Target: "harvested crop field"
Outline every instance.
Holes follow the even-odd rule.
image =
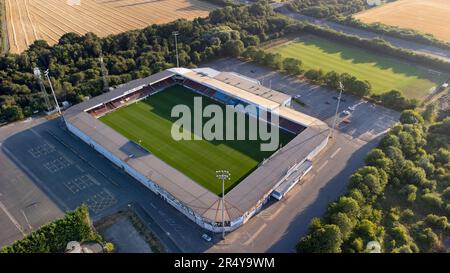
[[[355,15],[356,18],[366,23],[373,23],[378,22],[394,26],[405,28],[410,28],[425,33],[433,34],[435,37],[444,41],[450,42],[450,0],[399,0],[394,2],[364,11]]]
[[[122,32],[129,30],[143,28],[152,24],[166,23],[180,18],[193,19],[199,17],[206,17],[215,6],[206,2],[197,0],[161,0],[157,1],[135,0],[5,0],[8,40],[10,52],[19,53],[23,51],[37,39],[44,39],[50,44],[56,43],[61,36],[68,32],[74,32],[81,35],[91,31],[101,37]]]

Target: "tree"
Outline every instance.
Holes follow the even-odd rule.
[[[404,124],[423,124],[424,122],[424,120],[422,116],[418,113],[413,110],[406,110],[402,112],[400,118],[400,122]]]
[[[11,105],[13,106],[8,106],[2,110],[2,114],[4,118],[7,122],[11,122],[23,119],[24,117],[24,115],[21,108],[20,107],[16,105]]]
[[[302,73],[302,63],[300,60],[293,58],[285,58],[283,61],[283,66],[286,72],[292,75],[298,75]]]
[[[384,153],[381,149],[375,148],[369,152],[365,159],[366,165],[377,167],[383,170],[388,173],[392,172],[391,171],[392,162]]]
[[[297,246],[297,252],[304,253],[337,253],[341,252],[341,247],[343,240],[338,226],[334,225],[324,225],[305,237],[301,239]]]
[[[244,50],[244,44],[242,41],[238,40],[230,40],[225,43],[223,49],[225,54],[229,56],[236,57],[240,56]]]
[[[320,70],[311,69],[307,71],[306,72],[304,75],[306,78],[317,82],[321,80],[323,76],[323,71],[319,69]]]
[[[415,201],[416,199],[417,188],[416,186],[411,184],[407,184],[400,190],[400,194],[401,193],[406,196],[407,201],[411,203]]]
[[[333,89],[337,89],[339,88],[340,76],[337,72],[334,71],[330,71],[324,75],[324,81],[329,88]]]

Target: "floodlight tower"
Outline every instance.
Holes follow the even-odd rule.
[[[222,200],[221,204],[222,216],[222,239],[225,239],[225,234],[224,215],[224,200],[225,202],[224,195],[224,186],[225,180],[230,180],[230,176],[231,176],[230,172],[226,170],[217,170],[216,173],[216,177],[220,180],[222,181]]]
[[[332,126],[332,128],[330,130],[330,138],[333,138],[335,128],[337,120],[338,112],[343,90],[344,90],[344,87],[341,81],[339,83],[339,93],[338,100],[335,113],[334,120]]]
[[[52,85],[51,80],[49,76],[49,69],[47,69],[44,73],[48,81],[50,88],[52,92],[53,97],[56,105],[56,108],[59,114],[62,115],[57,99]]]
[[[49,101],[47,92],[46,91],[45,87],[42,80],[41,73],[40,69],[37,67],[36,66],[33,70],[34,75],[38,81],[40,87],[45,103],[47,107],[47,111],[50,111],[51,109],[50,101]]]
[[[103,58],[102,54],[99,58],[101,69],[103,82],[104,88],[104,92],[109,91],[109,85],[106,77],[107,75],[107,74],[103,59]]]
[[[172,34],[174,36],[175,42],[176,55],[176,59],[177,67],[179,67],[179,56],[178,52],[177,39],[178,34],[179,36],[179,31],[173,31]]]

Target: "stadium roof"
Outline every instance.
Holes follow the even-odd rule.
[[[275,102],[283,105],[287,103],[287,102],[291,100],[291,96],[271,89],[263,86],[257,81],[250,79],[247,77],[231,72],[222,72],[217,75],[214,78],[227,84],[234,86],[251,93],[265,98]]]
[[[129,93],[130,90],[138,90],[149,84],[155,83],[177,74],[203,84],[271,109],[277,109],[280,115],[302,125],[308,127],[298,135],[285,146],[275,153],[235,187],[225,195],[225,221],[234,220],[258,205],[262,198],[270,192],[293,165],[301,162],[317,150],[320,145],[328,138],[328,126],[319,120],[281,105],[270,99],[282,98],[281,93],[273,90],[269,92],[273,95],[268,98],[240,88],[209,76],[203,73],[184,68],[176,68],[160,72],[148,77],[127,83],[109,92],[69,108],[64,114],[64,118],[70,123],[131,167],[157,184],[163,189],[168,192],[183,204],[205,218],[217,222],[221,222],[221,199],[217,196],[179,171],[169,165],[85,112],[86,110]],[[230,74],[220,73],[224,77]],[[239,82],[244,82],[244,77]]]
[[[77,114],[82,111],[85,111],[106,102],[113,100],[118,97],[128,94],[132,90],[136,91],[146,86],[173,76],[176,74],[168,70],[165,70],[144,78],[133,80],[127,83],[121,85],[111,91],[107,92],[83,102],[75,105],[71,107],[65,112],[64,116],[67,117],[74,114]]]

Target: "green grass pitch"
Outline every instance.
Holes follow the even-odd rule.
[[[197,140],[188,141],[184,140],[176,141],[171,137],[171,126],[178,118],[172,118],[170,114],[173,106],[180,104],[188,105],[193,113],[193,97],[199,95],[184,87],[176,85],[156,94],[144,100],[119,109],[100,118],[101,121],[134,142],[140,142],[142,146],[162,160],[183,173],[215,194],[220,195],[222,186],[215,176],[215,171],[221,169],[229,170],[232,178],[225,185],[226,192],[237,184],[257,167],[259,163],[270,156],[273,152],[260,152],[260,141],[240,140],[230,141],[215,141]],[[295,135],[280,129],[280,139],[281,145],[288,143]],[[210,104],[217,104],[223,108],[224,106],[207,97],[203,96],[203,108]]]
[[[389,57],[378,54],[359,48],[312,35],[304,35],[290,43],[269,48],[268,51],[280,53],[284,57],[289,57],[301,59],[305,69],[322,69],[325,73],[332,70],[341,73],[346,72],[362,80],[366,80],[370,82],[372,86],[372,92],[376,94],[384,93],[393,89],[400,90],[407,98],[413,98],[422,99],[429,93],[430,89],[446,80],[445,75],[440,75],[427,69]]]

